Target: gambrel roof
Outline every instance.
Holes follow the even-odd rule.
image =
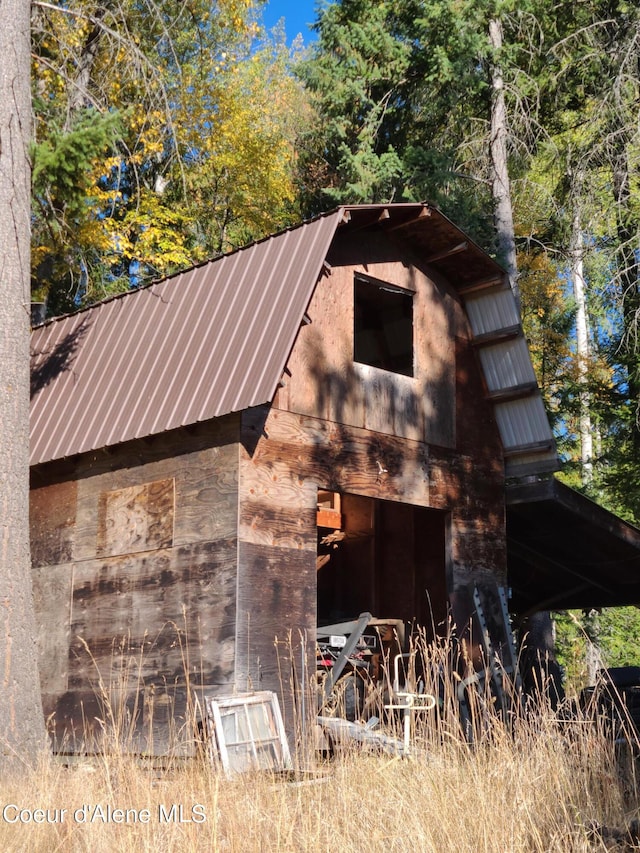
[[[107,300],[85,310],[48,322],[32,331],[31,464],[38,464],[164,432],[272,401],[317,281],[326,270],[326,257],[337,234],[358,237],[358,232],[380,230],[411,251],[423,267],[443,276],[458,290],[467,312],[507,458],[530,470],[548,470],[556,466],[556,450],[520,325],[517,309],[503,269],[437,209],[427,204],[345,206],[229,254],[142,288]]]

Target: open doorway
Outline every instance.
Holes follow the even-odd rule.
[[[446,512],[410,505],[355,495],[320,490],[318,494],[318,535],[317,580],[318,624],[323,625],[354,618],[367,611],[378,617],[398,619],[410,624],[424,626],[429,637],[443,629],[447,614],[447,588],[446,577],[448,516]]]

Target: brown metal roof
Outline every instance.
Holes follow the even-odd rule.
[[[487,283],[508,289],[503,269],[438,210],[425,204],[350,205],[142,289],[125,293],[80,312],[48,322],[32,332],[31,463],[37,464],[159,433],[271,401],[336,232],[348,237],[366,229],[387,232],[411,247],[424,263],[436,268],[464,295]]]
[[[176,428],[263,403],[272,399],[342,212],[330,214],[137,291],[130,292],[74,314],[48,323],[32,332],[31,463],[36,464]]]

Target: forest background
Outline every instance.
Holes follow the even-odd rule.
[[[262,24],[263,3],[245,0],[68,0],[61,4],[35,0],[32,6],[32,298],[52,317],[243,245],[341,203],[431,201],[504,264],[521,307],[523,324],[562,458],[562,479],[628,520],[640,524],[640,344],[638,340],[640,236],[640,9],[635,1],[591,0],[343,0],[318,6],[312,44],[287,43],[283,27],[266,32]],[[559,652],[570,682],[577,688],[588,679],[586,650],[599,647],[606,665],[640,665],[640,609],[624,608],[601,612],[556,614]]]

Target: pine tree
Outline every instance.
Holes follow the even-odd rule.
[[[36,635],[31,583],[28,500],[29,478],[29,182],[30,173],[28,152],[30,123],[29,61],[29,4],[23,0],[3,0],[0,6],[0,284],[3,298],[0,302],[0,553],[0,577],[2,592],[2,612],[0,634],[0,660],[2,676],[0,687],[0,766],[5,774],[34,762],[46,745],[37,663]]]

